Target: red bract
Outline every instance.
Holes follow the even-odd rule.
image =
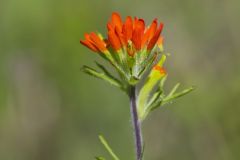
[[[153,36],[150,40],[147,47],[148,50],[152,50],[152,49],[155,45],[159,38],[163,28],[163,23],[160,23],[159,27],[156,31]]]
[[[89,34],[85,34],[85,40],[80,40],[80,43],[84,45],[90,49],[95,52],[105,52],[107,50],[106,46],[107,46],[104,40],[101,39],[98,35],[93,32]]]

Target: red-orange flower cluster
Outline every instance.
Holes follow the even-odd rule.
[[[135,17],[133,20],[130,16],[127,16],[125,22],[123,22],[119,14],[115,12],[114,11],[110,20],[107,24],[108,32],[108,36],[106,41],[105,41],[99,37],[99,36],[94,33],[88,34],[85,35],[85,40],[80,40],[81,43],[92,50],[96,52],[103,52],[107,50],[107,43],[110,44],[109,46],[116,51],[118,51],[123,48],[126,48],[129,55],[133,55],[135,52],[140,50],[146,47],[147,51],[151,51],[158,41],[160,39],[161,41],[162,37],[160,35],[163,28],[163,23],[158,24],[157,19],[154,19],[150,26],[146,27],[143,19],[139,19]]]
[[[163,28],[163,24],[161,22],[159,26],[158,25],[157,19],[154,19],[151,25],[147,28],[143,19],[139,19],[135,17],[134,20],[129,16],[126,18],[125,22],[122,22],[122,20],[119,14],[115,12],[112,15],[111,19],[108,23],[107,25],[108,31],[108,40],[112,48],[117,51],[118,50],[123,47],[127,46],[130,42],[132,42],[134,50],[138,51],[147,46],[147,49],[150,50],[154,47],[160,36],[161,32]],[[130,55],[136,51],[127,50]]]

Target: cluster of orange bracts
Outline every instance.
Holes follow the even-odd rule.
[[[107,51],[110,46],[114,51],[118,52],[122,49],[125,49],[127,51],[128,55],[133,56],[136,52],[146,48],[150,52],[156,44],[161,45],[163,39],[160,35],[163,28],[163,23],[158,24],[157,19],[154,19],[150,26],[146,27],[143,19],[139,19],[135,17],[133,20],[130,16],[127,16],[125,22],[123,22],[119,14],[115,12],[112,15],[111,20],[108,22],[107,27],[108,31],[108,35],[107,39],[103,39],[102,37],[93,32],[89,34],[85,34],[85,40],[80,40],[80,43],[84,45],[90,49],[95,52],[101,52],[103,53]]]

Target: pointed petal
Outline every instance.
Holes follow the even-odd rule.
[[[131,17],[129,15],[126,19],[125,24],[123,26],[123,34],[127,42],[132,38],[133,26],[133,22]]]
[[[142,48],[146,43],[147,42],[153,37],[153,36],[156,31],[157,27],[157,19],[154,19],[152,23],[145,33],[142,40]]]
[[[119,39],[114,30],[110,30],[108,33],[108,40],[110,44],[115,51],[119,50],[121,47],[121,43]]]
[[[115,32],[117,35],[121,43],[121,47],[124,46],[128,45],[127,44],[127,42],[123,34],[118,27],[117,29],[116,27]]]
[[[148,42],[147,50],[152,50],[152,49],[155,45],[162,31],[163,27],[163,23],[160,23],[159,27],[152,38],[151,39],[149,43]]]
[[[111,19],[113,26],[119,28],[121,31],[122,29],[122,21],[120,16],[117,12],[113,12],[112,15]]]
[[[107,23],[107,27],[108,31],[111,30],[115,29],[114,28],[114,26],[112,22],[111,21]]]
[[[86,40],[80,40],[80,43],[90,49],[95,52],[99,52],[98,48],[96,47],[90,42]]]
[[[132,41],[136,49],[136,50],[140,50],[141,48],[142,39],[145,27],[145,23],[144,20],[140,19],[139,20],[138,19],[136,23],[135,21],[135,25],[133,33]]]
[[[135,28],[137,23],[138,23],[138,17],[134,17],[133,28],[134,29]]]
[[[89,48],[90,49],[95,52],[99,52],[99,49],[95,46],[93,41],[90,39],[90,35],[86,33],[84,36],[85,38],[85,40],[80,40],[80,43],[85,46]]]
[[[90,32],[90,37],[89,38],[93,41],[95,46],[102,52],[105,52],[107,50],[105,42],[101,39],[99,37],[96,33],[92,32],[91,34]]]

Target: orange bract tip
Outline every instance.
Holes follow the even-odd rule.
[[[165,75],[166,74],[166,70],[162,67],[158,65],[156,65],[152,68],[155,70],[159,72],[160,74]]]
[[[111,23],[113,22],[108,22],[107,25],[107,29],[109,30],[113,30],[114,28],[113,24]]]
[[[163,45],[164,37],[162,36],[161,35],[158,39],[157,44],[158,46],[162,46]]]
[[[136,49],[136,50],[140,50],[141,48],[142,40],[145,28],[145,24],[144,20],[140,19],[136,21],[134,25],[134,29],[133,34],[132,41]]]
[[[150,40],[154,35],[155,31],[156,33],[157,26],[158,24],[157,19],[154,19],[149,29],[149,33],[150,31],[149,35],[150,33],[149,38]]]
[[[126,46],[127,44],[126,38],[125,38],[123,34],[118,27],[117,29],[116,27],[115,31],[120,41],[122,46]]]
[[[100,51],[89,41],[85,40],[80,40],[80,43],[90,49],[95,52],[96,52]]]
[[[117,35],[114,30],[110,30],[108,33],[108,39],[111,46],[115,51],[119,50],[121,47],[121,43]]]
[[[135,29],[136,24],[138,21],[138,17],[134,17],[133,29],[134,27]]]
[[[148,29],[146,31],[143,37],[142,43],[142,47],[152,38],[156,30],[157,26],[157,19],[154,19],[152,23]]]
[[[123,31],[122,31],[125,38],[127,42],[132,38],[133,26],[133,21],[131,17],[129,15],[126,19],[125,24],[123,26]]]
[[[117,12],[113,12],[112,14],[111,21],[114,27],[116,27],[120,29],[122,29],[122,21],[120,16]]]
[[[163,23],[160,23],[159,27],[158,28],[153,36],[149,42],[148,47],[147,45],[147,50],[152,50],[152,49],[155,45],[162,31],[163,27]]]
[[[96,33],[92,32],[91,34],[90,32],[90,38],[96,47],[102,52],[106,51],[107,50],[106,45],[104,41],[104,40],[101,39]]]

